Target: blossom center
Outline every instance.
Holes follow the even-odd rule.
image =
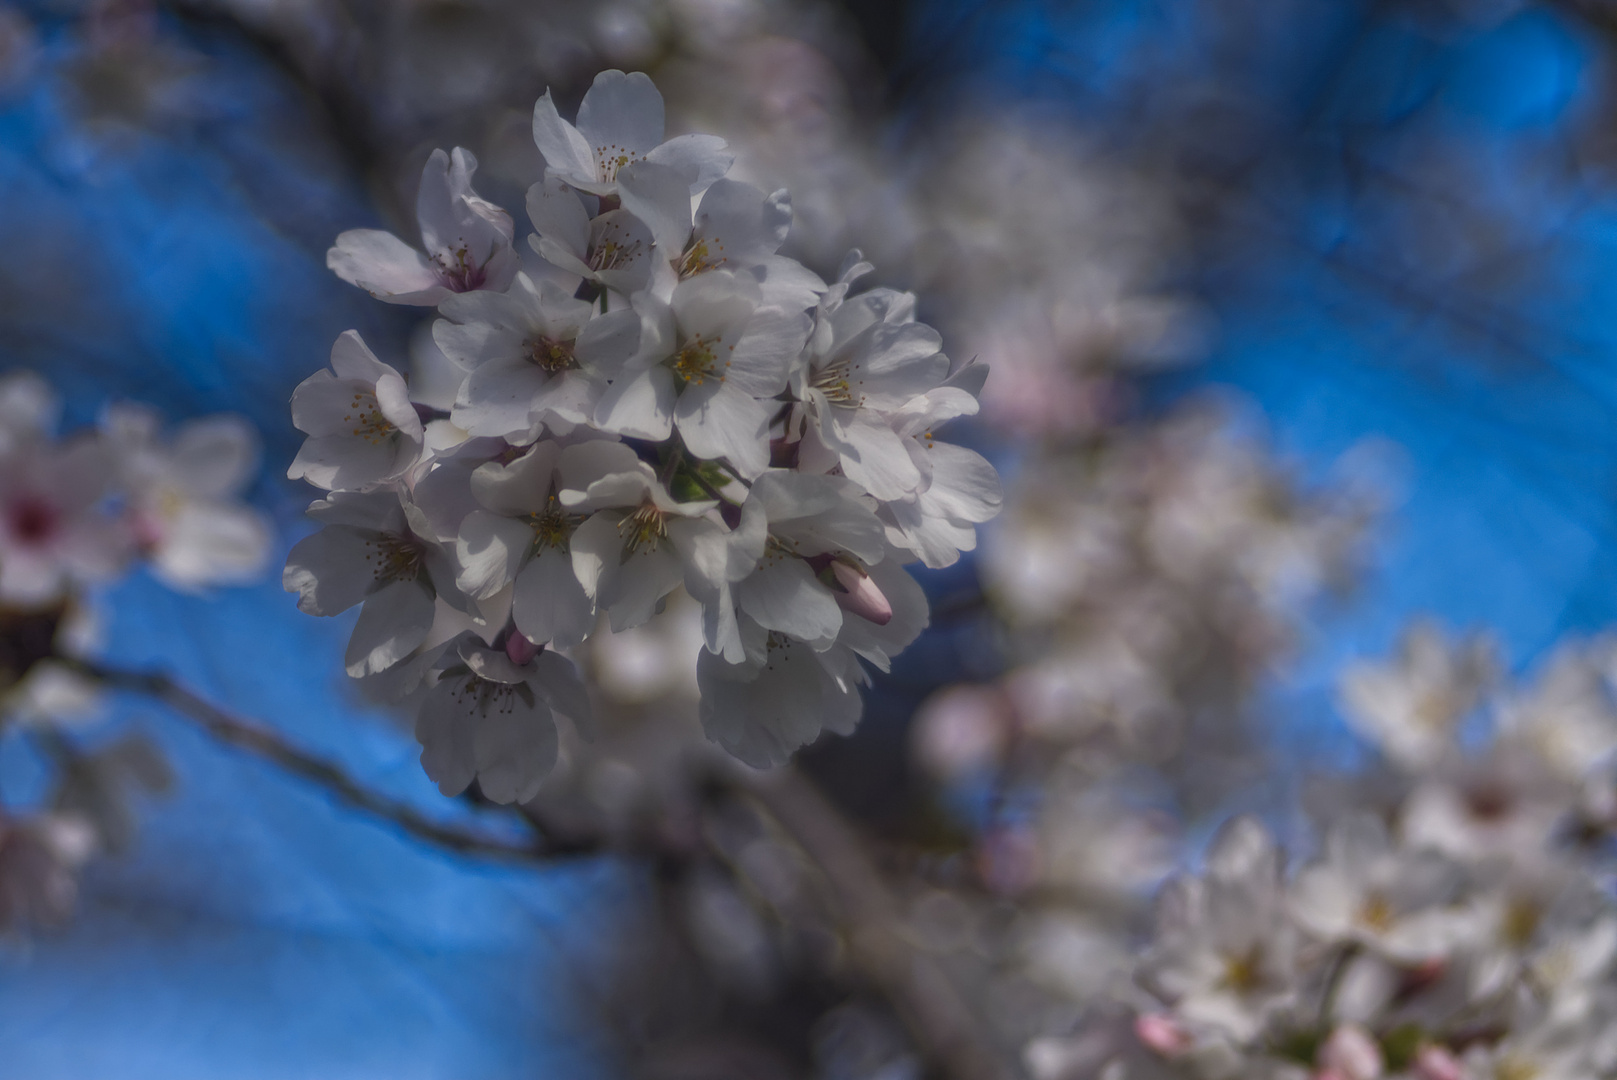
[[[1223,985],[1238,993],[1248,993],[1258,988],[1262,981],[1262,966],[1261,945],[1254,945],[1244,953],[1224,956],[1224,970]]]
[[[1541,912],[1538,905],[1529,900],[1515,899],[1507,905],[1502,922],[1501,935],[1506,942],[1518,948],[1524,947],[1531,942],[1537,930],[1541,917]]]
[[[1355,919],[1359,924],[1376,933],[1384,933],[1390,930],[1395,920],[1395,910],[1389,899],[1381,891],[1371,890],[1355,914]]]
[[[468,246],[462,241],[459,247],[449,252],[447,260],[442,252],[434,254],[432,259],[445,286],[457,293],[477,290],[485,283],[485,267],[472,264]]]
[[[641,551],[654,552],[661,541],[667,537],[667,515],[649,501],[619,521],[618,531],[625,540],[621,562],[625,562],[634,554]]]
[[[719,350],[723,340],[716,338],[711,340],[698,333],[692,337],[671,360],[670,366],[686,385],[701,385],[710,375],[722,382],[725,376],[721,371],[715,371],[720,367]],[[721,367],[729,367],[729,361],[724,361]],[[726,350],[733,350],[733,346],[725,346]]]
[[[675,264],[675,268],[680,278],[684,279],[717,268],[727,262],[722,243],[715,241],[711,243],[706,239],[699,239],[693,241]]]
[[[528,520],[534,534],[535,548],[554,548],[566,552],[571,535],[580,520],[578,516],[569,514],[556,505],[556,495],[550,495],[545,509],[529,515]]]
[[[373,540],[365,540],[366,552],[364,558],[378,583],[387,584],[399,581],[413,581],[419,576],[424,564],[423,549],[413,538],[394,535],[382,535]]]
[[[831,403],[851,407],[858,407],[863,404],[864,396],[856,389],[856,385],[862,385],[862,379],[856,383],[852,378],[851,365],[848,361],[844,360],[830,365],[816,373],[810,380],[811,387],[822,392]]]
[[[639,240],[627,240],[608,231],[603,233],[596,242],[588,260],[589,267],[597,273],[619,269],[627,265],[640,254],[641,244]]]
[[[515,710],[515,698],[519,696],[517,685],[502,683],[482,678],[474,674],[465,676],[465,681],[452,695],[467,710],[476,709],[481,716],[488,717],[491,707],[496,713],[509,714]]]
[[[598,172],[601,180],[605,182],[614,182],[619,170],[629,164],[640,159],[640,155],[614,144],[595,148]]]
[[[47,541],[56,533],[60,517],[56,507],[43,498],[28,494],[11,503],[7,510],[7,523],[9,531],[21,544],[37,547]]]
[[[540,336],[530,344],[530,358],[534,364],[550,374],[577,367],[574,341]]]
[[[350,432],[354,437],[362,438],[373,445],[379,444],[398,430],[383,414],[374,393],[361,391],[354,394],[347,412],[344,417],[344,423],[354,425]]]

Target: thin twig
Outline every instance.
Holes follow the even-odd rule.
[[[540,834],[525,844],[500,840],[432,822],[407,804],[364,787],[334,765],[294,747],[270,729],[235,718],[162,673],[117,670],[82,661],[68,661],[79,671],[111,688],[143,694],[160,701],[217,740],[252,753],[291,774],[318,785],[343,802],[392,823],[414,837],[455,852],[526,860],[559,858],[600,853],[600,845],[590,840],[556,840]]]
[[[747,786],[747,790],[808,856],[832,891],[850,954],[898,1012],[924,1058],[940,1074],[959,1080],[1004,1080],[1016,1074],[975,1010],[964,1000],[942,966],[907,940],[898,904],[851,825],[796,769],[788,765]]]

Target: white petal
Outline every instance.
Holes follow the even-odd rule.
[[[790,642],[770,650],[763,670],[751,671],[744,665],[731,665],[704,649],[698,660],[698,680],[702,694],[700,713],[706,735],[744,763],[761,768],[786,763],[796,749],[814,740],[824,728],[849,732],[857,722],[862,707],[857,688],[829,677],[812,650],[798,643]]]
[[[632,437],[661,441],[671,434],[677,393],[672,372],[659,365],[639,373],[624,373],[604,392],[595,412],[595,423],[604,430]]]
[[[524,522],[496,515],[483,510],[472,510],[464,519],[454,548],[459,569],[455,580],[458,588],[473,598],[484,599],[493,595],[517,578],[534,540],[533,529]]]
[[[576,128],[589,147],[599,156],[613,156],[620,151],[640,156],[658,146],[662,141],[664,126],[664,102],[652,81],[644,72],[625,73],[614,69],[598,73],[580,105]]]
[[[476,774],[471,717],[463,712],[465,678],[443,679],[427,693],[414,729],[422,749],[420,760],[424,770],[445,796],[456,796],[467,789]]]
[[[736,156],[726,150],[726,141],[714,135],[689,134],[670,139],[646,154],[646,161],[670,167],[689,179],[691,195],[699,194],[727,173]]]
[[[473,723],[472,751],[481,792],[496,803],[520,803],[532,799],[555,765],[558,752],[558,736],[548,705],[536,697],[528,683],[493,691],[487,700],[463,705],[463,718]]]
[[[435,603],[432,587],[423,580],[393,582],[367,597],[352,633],[345,656],[345,663],[349,674],[356,677],[381,671],[401,660],[425,639],[433,623]]]
[[[544,158],[548,169],[568,181],[591,181],[597,178],[597,173],[594,153],[587,139],[570,124],[561,119],[548,91],[535,103],[532,126],[535,143]]]
[[[594,730],[593,712],[586,687],[576,666],[569,660],[550,650],[546,650],[534,659],[533,665],[538,672],[533,684],[552,709],[570,719],[585,739],[593,738]]]
[[[366,290],[387,303],[431,306],[452,293],[443,284],[436,270],[425,256],[392,234],[378,230],[359,229],[342,232],[327,255],[327,266],[343,280]]]
[[[517,576],[512,613],[517,627],[529,640],[540,643],[550,642],[560,649],[581,643],[594,627],[596,607],[576,575],[570,554],[547,547],[540,549]]]
[[[528,189],[526,200],[527,211],[538,235],[553,242],[575,259],[582,259],[587,251],[590,232],[590,218],[577,193],[567,187],[557,177],[546,177],[544,181],[533,185]]]
[[[364,561],[366,537],[350,528],[336,525],[328,526],[298,542],[290,551],[283,575],[283,589],[299,593],[298,608],[309,615],[333,616],[349,609],[363,600],[372,583],[372,574],[359,571]]]
[[[737,603],[743,611],[765,628],[780,631],[814,646],[825,647],[835,640],[843,622],[841,610],[825,586],[802,559],[788,556],[774,559],[766,558],[763,567],[735,587]]]
[[[747,394],[731,388],[728,382],[709,381],[687,388],[675,406],[675,419],[687,448],[694,456],[709,460],[723,457],[745,477],[754,477],[763,472],[769,465],[768,430],[770,415],[768,407]]]

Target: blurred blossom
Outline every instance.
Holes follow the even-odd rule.
[[[1003,693],[996,688],[970,685],[956,685],[937,692],[919,708],[912,722],[912,737],[915,755],[920,764],[935,776],[948,780],[987,770],[997,763],[1009,738],[1013,717]]]
[[[46,813],[28,817],[0,817],[0,931],[11,933],[60,924],[71,915],[78,895],[77,871],[96,849],[96,834],[89,822],[73,814]]]

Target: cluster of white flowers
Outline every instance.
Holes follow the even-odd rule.
[[[1617,1075],[1617,912],[1607,878],[1610,838],[1616,821],[1617,645],[1609,641],[1565,648],[1524,688],[1494,689],[1487,649],[1477,642],[1452,646],[1428,627],[1416,627],[1395,664],[1355,667],[1343,682],[1349,716],[1381,747],[1391,772],[1323,808],[1320,852],[1292,873],[1271,831],[1252,817],[1235,818],[1213,838],[1202,873],[1172,879],[1158,898],[1155,939],[1138,960],[1134,992],[1095,1012],[1073,1035],[1034,1040],[1025,1061],[1040,1080],[1139,1077],[1473,1080],[1557,1080]],[[1461,736],[1469,718],[1492,718],[1493,739],[1469,749]]]
[[[328,257],[334,272],[390,303],[438,307],[433,339],[462,375],[448,415],[413,402],[405,379],[349,331],[334,346],[330,368],[303,382],[293,398],[294,423],[310,436],[290,471],[331,493],[309,511],[325,527],[293,548],[283,580],[309,614],[332,615],[363,605],[346,656],[351,676],[401,670],[404,682],[431,681],[417,726],[426,770],[450,794],[472,783],[498,801],[531,799],[556,758],[554,711],[587,726],[588,694],[564,651],[583,642],[602,616],[614,632],[644,624],[680,586],[702,606],[701,715],[707,735],[750,765],[778,764],[825,729],[850,732],[861,712],[862,659],[883,669],[927,624],[926,600],[903,564],[949,565],[975,544],[974,527],[999,509],[998,477],[983,457],[935,438],[937,424],[975,412],[986,369],[945,357],[936,331],[914,320],[914,296],[883,288],[852,291],[871,267],[854,253],[833,285],[779,253],[791,219],[788,199],[724,177],[732,159],[721,140],[696,134],[664,140],[663,101],[647,76],[608,70],[597,77],[572,124],[561,119],[548,93],[535,104],[533,136],[548,166],[526,199],[538,260],[522,271],[510,216],[473,193],[474,157],[462,150],[430,157],[419,194],[422,250],[374,229],[344,232]]]
[[[1101,759],[1164,762],[1179,752],[1194,731],[1204,766],[1210,756],[1209,738],[1228,739],[1239,704],[1287,647],[1306,602],[1347,577],[1360,549],[1371,501],[1347,486],[1305,491],[1255,441],[1234,436],[1224,410],[1191,406],[1152,424],[1111,429],[1104,440],[1025,461],[1002,518],[987,532],[981,566],[994,612],[1003,624],[1014,666],[991,684],[951,686],[923,707],[917,721],[917,748],[927,769],[944,778],[971,770],[1000,769],[1013,743],[1037,746],[1029,761],[1043,768],[1080,753],[1090,773]],[[1196,728],[1215,713],[1222,734]]]

